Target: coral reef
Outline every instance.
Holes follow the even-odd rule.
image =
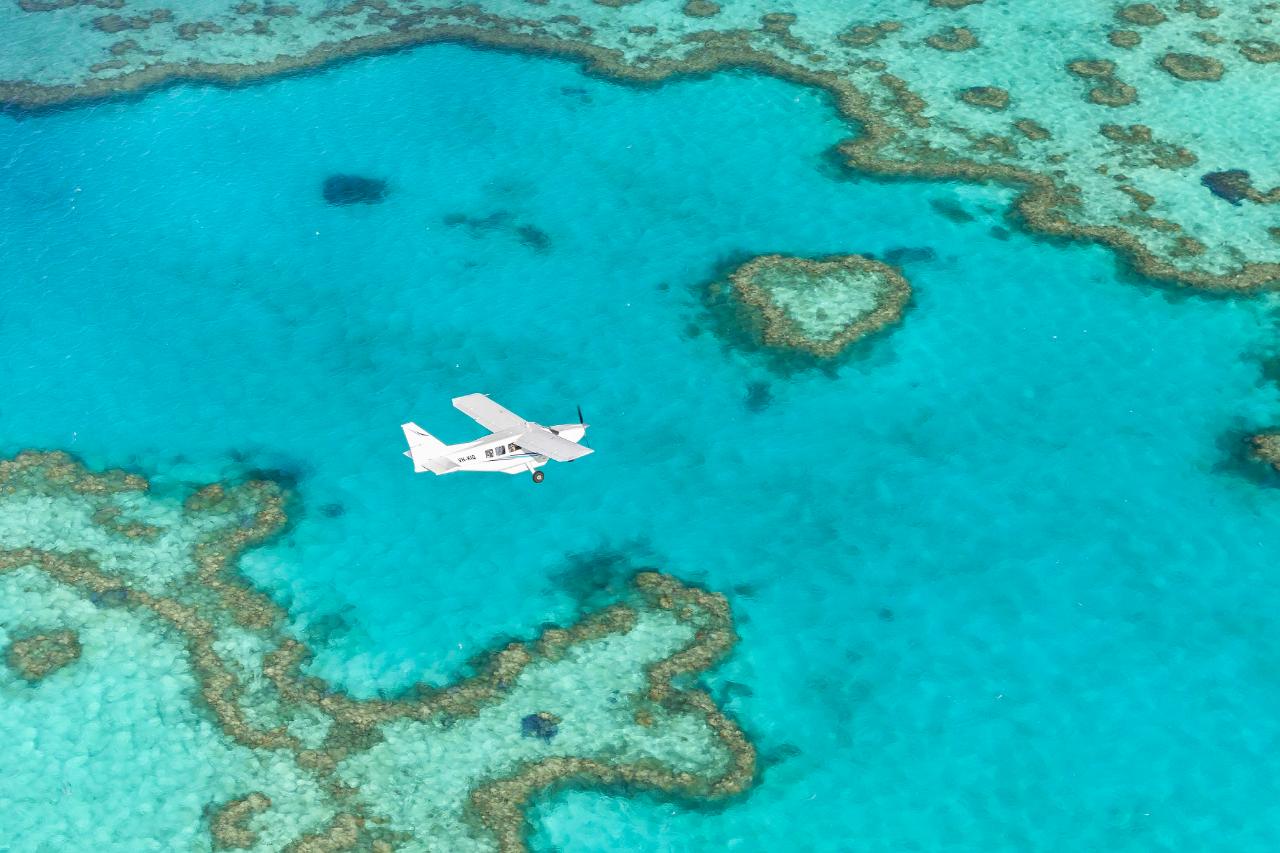
[[[443,688],[415,687],[398,698],[357,699],[302,671],[312,653],[284,631],[285,613],[237,574],[241,553],[278,533],[286,522],[287,495],[273,482],[207,485],[180,502],[151,495],[145,480],[122,472],[91,473],[65,454],[26,452],[0,463],[0,584],[11,605],[37,607],[50,595],[79,597],[81,632],[109,630],[113,643],[174,650],[144,670],[169,681],[190,679],[194,710],[213,723],[200,729],[260,759],[247,772],[234,799],[210,792],[206,817],[215,847],[307,851],[425,849],[518,851],[525,849],[525,805],[535,793],[554,787],[625,783],[694,798],[720,798],[741,793],[755,777],[755,751],[738,728],[703,691],[673,680],[709,668],[726,655],[736,639],[726,599],[652,572],[637,574],[622,600],[567,627],[546,627],[535,641],[510,643],[475,662],[473,674]],[[25,674],[47,674],[81,651],[74,638],[51,634],[17,641],[10,646],[9,662]],[[103,675],[107,651],[87,646],[76,667]],[[143,516],[154,534],[129,537],[129,524]],[[282,780],[271,755],[291,766]]]
[[[1021,189],[1014,211],[1021,224],[1041,233],[1100,241],[1120,250],[1141,273],[1208,288],[1254,288],[1280,280],[1280,247],[1268,234],[1275,223],[1249,204],[1239,208],[1228,227],[1195,175],[1124,166],[1092,141],[1109,112],[1191,150],[1201,163],[1235,162],[1271,185],[1275,180],[1268,142],[1278,133],[1276,112],[1249,108],[1272,98],[1280,52],[1280,16],[1253,11],[1250,4],[1209,5],[1198,0],[1027,6],[1000,0],[944,0],[916,4],[901,20],[883,21],[883,7],[868,0],[854,0],[835,15],[819,0],[796,0],[783,11],[757,0],[729,5],[700,0],[677,5],[588,0],[451,2],[428,7],[408,0],[354,0],[346,5],[300,0],[287,6],[216,0],[198,10],[134,8],[134,0],[70,4],[64,0],[32,0],[0,6],[0,27],[19,48],[0,53],[0,101],[15,109],[34,109],[143,89],[177,79],[236,84],[318,66],[352,56],[430,42],[460,42],[578,59],[593,72],[643,84],[725,68],[750,69],[828,91],[841,112],[861,126],[861,136],[840,146],[852,166],[883,175],[1004,182]],[[1021,145],[994,107],[977,109],[955,92],[986,81],[1032,112],[1016,118],[1045,130]],[[1133,189],[1152,199],[1148,214],[1135,217],[1130,199]],[[1215,113],[1211,127],[1187,120],[1202,107]],[[1207,247],[1197,255],[1182,251],[1189,239]],[[46,48],[52,38],[61,39],[56,62]],[[1249,135],[1225,131],[1250,126]]]
[[[1007,108],[1009,101],[1009,93],[1002,88],[990,86],[979,86],[964,89],[959,94],[960,99],[971,105],[993,110],[1001,111]]]
[[[1269,464],[1278,471],[1280,471],[1280,432],[1268,432],[1255,435],[1249,440],[1254,454],[1257,458]]]
[[[823,357],[833,356],[860,338],[900,320],[910,296],[910,285],[897,269],[861,255],[845,255],[815,260],[777,255],[759,256],[735,269],[728,277],[734,292],[742,302],[760,312],[764,342],[768,345],[801,349]]]
[[[949,27],[924,39],[927,45],[936,49],[948,52],[960,52],[976,48],[980,43],[971,29],[961,27]]]
[[[1171,75],[1181,80],[1190,81],[1215,81],[1220,80],[1224,72],[1224,65],[1218,60],[1211,57],[1182,53],[1167,53],[1160,60],[1160,66]]]

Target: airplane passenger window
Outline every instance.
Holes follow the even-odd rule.
[[[498,456],[504,455],[506,452],[506,448],[502,446],[498,446],[496,450]]]
[[[494,451],[491,449],[485,450],[486,458],[493,458],[494,456]]]

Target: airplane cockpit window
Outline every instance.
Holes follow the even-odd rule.
[[[520,449],[518,445],[514,443],[510,443],[508,446],[508,451],[514,453]]]

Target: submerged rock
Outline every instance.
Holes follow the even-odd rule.
[[[521,734],[526,737],[536,737],[548,742],[558,733],[558,725],[561,721],[559,717],[549,712],[540,711],[526,716],[521,720]]]
[[[1250,194],[1252,187],[1249,171],[1240,169],[1233,169],[1207,173],[1201,177],[1201,183],[1215,195],[1237,206]]]
[[[356,204],[375,204],[383,201],[387,191],[387,182],[383,180],[353,175],[335,174],[325,179],[322,190],[325,201],[331,205],[340,206]]]

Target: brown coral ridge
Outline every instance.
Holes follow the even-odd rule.
[[[184,584],[182,597],[151,593],[104,571],[84,552],[62,553],[29,547],[0,550],[0,573],[32,567],[99,604],[130,609],[169,631],[184,644],[205,707],[230,738],[249,748],[288,751],[302,770],[315,774],[342,804],[328,824],[286,846],[289,851],[391,850],[396,839],[350,788],[333,775],[339,761],[381,741],[377,726],[391,720],[470,717],[507,694],[522,671],[537,660],[557,660],[575,645],[632,629],[637,615],[633,605],[618,604],[587,616],[569,628],[549,627],[533,642],[514,642],[474,662],[475,675],[444,689],[419,688],[398,699],[356,700],[299,671],[311,650],[277,630],[285,614],[237,573],[236,564],[242,552],[278,533],[286,525],[285,494],[273,482],[253,481],[235,486],[209,485],[195,492],[183,503],[186,514],[231,520],[194,544],[195,582]],[[513,780],[490,780],[477,810],[483,826],[501,840],[504,852],[525,850],[522,809],[540,784],[579,784],[620,779],[670,792],[719,797],[744,791],[754,775],[755,751],[739,727],[701,690],[673,687],[672,678],[711,666],[727,653],[736,640],[727,601],[720,595],[689,587],[668,576],[646,571],[633,579],[635,605],[665,609],[694,627],[693,638],[671,656],[648,667],[648,693],[641,699],[650,706],[701,714],[733,758],[719,779],[700,779],[647,764],[615,765],[591,759],[563,758],[529,776],[523,768]],[[284,724],[263,726],[245,714],[246,672],[216,651],[217,632],[235,624],[257,631],[276,643],[262,660],[262,670],[286,707],[317,709],[333,721],[321,747],[309,750]],[[0,494],[79,495],[106,502],[115,494],[147,491],[145,479],[119,471],[91,473],[66,453],[26,451],[0,463]],[[256,840],[246,821],[271,807],[268,797],[256,792],[211,810],[210,827],[219,848],[250,847]]]
[[[810,259],[779,255],[765,255],[753,259],[734,270],[729,276],[730,286],[743,304],[758,312],[762,320],[762,334],[765,345],[803,350],[822,358],[834,357],[855,341],[901,320],[911,292],[910,285],[900,272],[893,267],[862,255],[842,255],[819,259]],[[763,272],[779,268],[817,279],[841,271],[869,273],[880,278],[882,289],[875,308],[846,326],[830,339],[816,340],[808,336],[775,301],[768,291],[756,283],[755,278]]]
[[[578,40],[447,22],[321,45],[303,54],[254,65],[223,65],[208,63],[160,63],[109,79],[98,78],[81,85],[46,86],[27,82],[0,83],[0,109],[30,112],[144,91],[173,82],[202,82],[236,86],[299,71],[316,69],[343,60],[422,44],[455,43],[523,52],[581,62],[589,73],[632,84],[653,85],[680,76],[698,76],[733,68],[765,74],[829,92],[842,116],[860,123],[864,134],[837,147],[851,167],[884,176],[1001,183],[1022,189],[1014,204],[1015,217],[1030,231],[1050,236],[1088,240],[1105,244],[1118,252],[1142,275],[1171,283],[1216,290],[1247,291],[1280,283],[1280,263],[1243,262],[1236,270],[1221,272],[1183,269],[1149,248],[1140,238],[1117,226],[1072,223],[1058,208],[1066,190],[1051,176],[1018,166],[975,162],[956,152],[934,148],[927,159],[905,161],[887,156],[884,151],[899,133],[872,104],[866,92],[832,72],[813,70],[729,39],[711,40],[681,60],[654,60],[642,65],[629,62],[621,52]],[[1136,97],[1136,90],[1116,80],[1115,85],[1098,87],[1100,102],[1127,103]],[[1270,44],[1250,43],[1256,61],[1270,61]],[[486,23],[502,23],[502,19],[488,15]]]
[[[35,634],[12,641],[6,653],[6,661],[10,668],[29,682],[38,682],[79,659],[82,649],[78,635],[73,631],[64,629],[43,634]]]
[[[1276,471],[1280,471],[1280,432],[1268,432],[1255,435],[1250,438],[1253,453],[1259,459],[1271,465]]]

